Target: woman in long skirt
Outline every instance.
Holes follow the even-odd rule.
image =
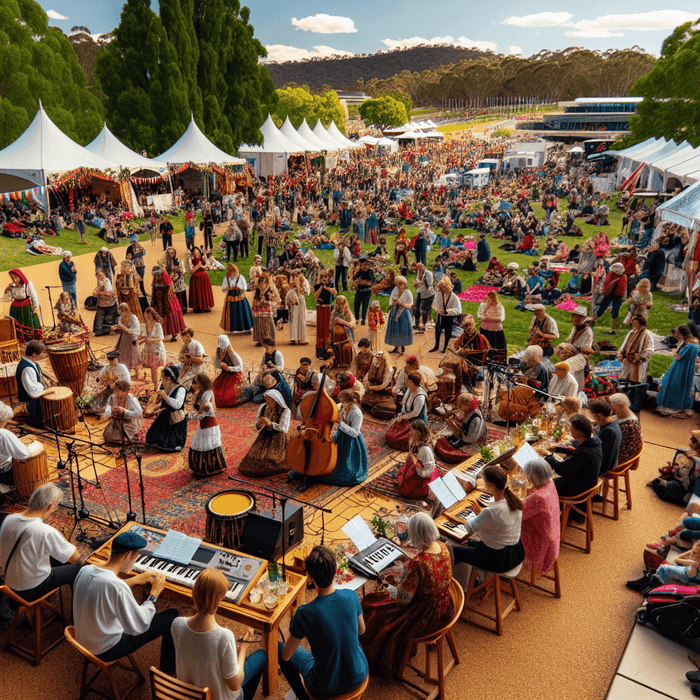
[[[130,383],[118,379],[114,386],[114,392],[111,396],[101,419],[102,422],[111,421],[104,429],[103,436],[105,443],[112,444],[129,444],[137,439],[142,427],[142,416],[143,412],[140,403],[130,392]]]
[[[175,342],[178,336],[186,327],[181,307],[175,295],[171,279],[165,270],[159,266],[154,266],[152,270],[153,280],[151,305],[162,320],[164,336],[171,335],[170,342]]]
[[[200,250],[196,246],[193,250],[191,261],[192,267],[189,283],[189,304],[196,314],[209,311],[214,307],[214,301],[211,282],[205,268],[205,261]]]
[[[427,424],[421,420],[412,420],[409,425],[410,430],[408,455],[405,463],[397,476],[398,486],[397,490],[402,495],[414,499],[426,499],[430,494],[429,484],[440,476],[436,465],[431,432]]]
[[[130,260],[124,260],[121,264],[120,272],[116,275],[115,282],[115,288],[118,304],[126,303],[130,309],[132,314],[136,316],[139,322],[143,321],[141,306],[139,300],[139,283],[140,279],[136,272],[134,265]]]
[[[287,308],[289,312],[289,338],[291,345],[296,343],[304,345],[308,344],[306,332],[306,303],[305,296],[310,293],[310,287],[308,282],[302,272],[298,272],[294,278],[292,287],[288,292],[285,299]]]
[[[222,283],[221,288],[226,295],[220,326],[226,333],[244,332],[249,333],[253,327],[253,318],[249,303],[246,297],[247,285],[246,279],[240,274],[236,265],[229,264],[227,274]]]
[[[211,378],[205,374],[199,374],[194,379],[192,387],[197,393],[194,403],[194,410],[189,414],[190,419],[199,420],[199,425],[192,438],[188,458],[188,466],[196,476],[211,476],[224,472],[227,466],[222,446],[220,427],[216,418],[216,407]]]
[[[239,464],[239,471],[243,474],[254,477],[266,477],[286,472],[290,469],[286,462],[286,456],[288,440],[288,432],[291,415],[291,411],[287,406],[281,393],[274,388],[265,392],[264,400],[257,413],[255,426],[259,431],[255,441],[248,452]]]
[[[340,421],[334,439],[338,446],[336,466],[331,474],[321,479],[324,483],[345,486],[350,486],[362,483],[368,476],[368,459],[366,445],[362,434],[363,414],[359,405],[360,401],[359,393],[353,390],[342,390],[338,396]]]
[[[182,260],[177,257],[177,253],[175,248],[171,246],[166,251],[165,269],[172,281],[174,293],[177,298],[184,316],[187,312],[188,306],[186,276],[185,269]]]
[[[221,334],[218,338],[218,344],[213,366],[221,371],[212,384],[216,405],[220,407],[234,407],[252,399],[252,388],[247,386],[243,372],[243,362],[241,358],[232,348],[228,336]]]
[[[129,383],[131,379],[129,369],[123,364],[119,362],[119,354],[117,350],[113,350],[105,354],[109,363],[100,370],[98,381],[99,381],[102,388],[91,399],[88,406],[83,409],[85,414],[92,415],[102,415],[113,393],[117,381],[120,380]]]
[[[269,273],[265,271],[258,279],[254,293],[252,310],[253,318],[253,340],[256,342],[256,346],[260,346],[264,338],[275,338],[275,327],[274,318],[276,307],[280,300],[276,289]]]
[[[115,349],[119,354],[119,362],[123,364],[130,370],[135,369],[135,379],[139,381],[139,368],[141,364],[141,359],[138,347],[138,340],[140,335],[141,325],[137,316],[132,311],[131,307],[124,302],[119,305],[119,318],[118,323],[112,326],[112,333],[119,333],[120,336]]]
[[[39,302],[33,285],[19,269],[12,269],[9,273],[12,282],[5,290],[5,297],[10,296],[12,300],[9,314],[15,321],[18,338],[24,342],[34,339],[41,340],[42,336],[42,328],[40,316]]]
[[[507,360],[507,344],[505,335],[502,324],[505,319],[505,309],[498,299],[496,292],[490,291],[487,295],[487,301],[480,304],[477,314],[478,319],[481,321],[480,332],[489,342],[490,346],[496,351],[494,354],[494,361],[500,364],[506,364]]]
[[[675,335],[679,343],[673,354],[674,360],[661,380],[661,388],[656,398],[657,412],[667,415],[673,415],[679,418],[686,418],[692,415],[692,409],[694,400],[693,391],[693,385],[695,373],[695,362],[698,356],[698,343],[687,325],[684,324],[675,329]]]
[[[145,440],[146,444],[162,452],[180,452],[185,445],[187,437],[187,418],[184,408],[187,390],[178,383],[179,370],[173,366],[167,366],[162,373],[162,379],[163,389],[155,392],[161,399],[160,409],[156,412],[156,416],[147,433]]]
[[[421,385],[423,378],[422,372],[413,369],[406,377],[407,390],[404,396],[400,413],[388,429],[385,437],[388,447],[406,452],[409,448],[410,422],[420,420],[427,425],[427,392]]]
[[[141,359],[144,369],[150,370],[154,391],[158,389],[159,383],[159,368],[164,366],[166,355],[164,343],[163,344],[164,337],[162,325],[162,319],[153,307],[149,307],[144,311],[145,325],[145,334],[140,337],[138,342],[141,347]]]
[[[398,274],[395,278],[395,285],[390,297],[390,311],[387,323],[384,343],[388,345],[393,345],[394,349],[389,352],[403,354],[406,346],[410,346],[413,342],[411,310],[413,306],[413,295],[407,288],[407,281],[405,277]]]
[[[337,291],[332,285],[330,272],[324,270],[319,273],[319,282],[314,285],[314,295],[317,301],[316,310],[316,356],[326,358],[326,351],[331,342],[331,327],[330,323],[331,313],[331,306]]]

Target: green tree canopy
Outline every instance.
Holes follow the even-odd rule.
[[[404,103],[388,96],[384,96],[378,98],[365,101],[359,107],[359,111],[360,115],[366,123],[375,125],[381,128],[389,126],[399,126],[407,123],[408,117]]]
[[[307,86],[301,87],[287,87],[277,90],[279,101],[273,114],[273,118],[279,127],[288,116],[292,124],[297,129],[305,118],[312,128],[319,118],[326,128],[334,121],[341,132],[345,133],[345,112],[341,104],[336,91],[329,90],[323,94],[311,94]]]
[[[679,27],[663,42],[662,55],[649,73],[636,81],[632,89],[633,94],[645,98],[637,107],[637,114],[630,119],[630,135],[622,142],[621,147],[626,147],[651,137],[663,137],[679,142],[686,140],[693,146],[700,146],[700,82],[697,74],[700,63],[700,30],[697,25],[689,22]]]
[[[30,124],[36,113],[40,98],[48,115],[63,132],[82,144],[86,144],[98,134],[101,128],[103,110],[98,98],[86,89],[86,77],[66,36],[58,29],[49,27],[46,12],[33,0],[4,0],[0,5],[0,148],[4,148],[18,138]]]
[[[150,0],[127,0],[121,15],[119,26],[113,32],[114,37],[105,51],[97,57],[97,75],[105,100],[108,125],[114,134],[131,148],[138,151],[144,150],[153,157],[166,150],[179,139],[187,127],[190,117],[190,110],[187,89],[178,65],[177,52],[170,41],[159,17],[150,7]]]

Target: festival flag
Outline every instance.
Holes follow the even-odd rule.
[[[633,194],[635,188],[640,177],[645,164],[643,161],[640,165],[625,182],[624,181],[619,191],[623,192],[629,189],[630,193]]]

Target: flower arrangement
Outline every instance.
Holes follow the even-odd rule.
[[[348,582],[354,579],[355,575],[349,567],[349,557],[354,556],[357,552],[352,545],[347,545],[340,543],[333,550],[336,556],[337,566],[335,578],[335,583],[339,585],[343,583]]]
[[[578,306],[577,302],[572,299],[569,294],[563,294],[560,300],[555,307],[566,311],[572,311]]]

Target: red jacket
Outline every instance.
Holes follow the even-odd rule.
[[[606,276],[603,282],[602,289],[603,294],[611,293],[612,296],[623,297],[625,296],[627,285],[627,277],[623,274],[618,276],[615,273],[609,272]],[[608,291],[613,282],[617,282],[611,292]]]

